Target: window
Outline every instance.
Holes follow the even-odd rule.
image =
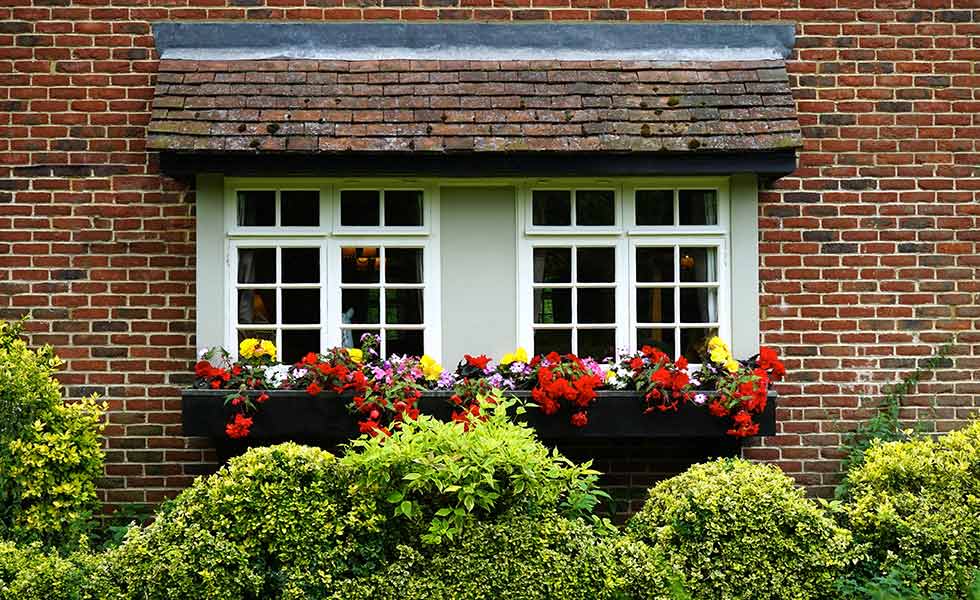
[[[724,181],[713,181],[704,186],[631,184],[626,186],[534,187],[525,190],[519,289],[522,341],[537,353],[555,351],[602,358],[614,356],[617,350],[632,350],[649,344],[675,357],[683,355],[696,362],[708,336],[730,334],[727,319],[730,294],[727,284],[727,188]]]
[[[423,186],[396,187],[361,185],[348,187],[318,186],[237,185],[233,179],[226,186],[226,232],[229,272],[226,294],[230,308],[225,346],[232,347],[248,336],[275,340],[283,362],[297,362],[305,353],[339,345],[356,346],[365,332],[379,336],[383,354],[439,354],[438,281],[438,257],[432,239],[432,220],[438,216],[436,196]]]

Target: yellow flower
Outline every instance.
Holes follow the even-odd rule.
[[[709,350],[713,350],[713,349],[721,347],[725,347],[725,342],[718,336],[713,336],[708,342],[708,346]]]
[[[514,353],[509,353],[505,354],[501,361],[501,365],[507,365],[515,362],[526,363],[529,361],[527,351],[522,347],[518,347]]]
[[[253,338],[247,338],[240,343],[239,352],[239,357],[247,359],[256,358],[266,356],[274,360],[276,356],[276,347],[270,340],[261,340]]]
[[[359,364],[363,361],[363,352],[361,349],[353,348],[348,348],[347,352],[352,361]]]
[[[740,366],[738,362],[733,359],[729,358],[724,365],[725,369],[731,373],[735,373],[739,370]]]
[[[731,358],[726,348],[722,347],[715,347],[710,350],[710,357],[713,362],[720,364],[724,363]]]
[[[424,375],[427,380],[432,381],[438,379],[443,370],[442,366],[436,362],[434,358],[424,353],[420,360],[420,365]]]
[[[272,341],[266,340],[261,340],[259,351],[262,353],[257,355],[265,355],[274,360],[276,357],[277,350],[275,346]]]
[[[249,338],[244,340],[240,343],[239,352],[240,357],[248,359],[253,357],[255,351],[259,344],[258,340],[254,338]]]

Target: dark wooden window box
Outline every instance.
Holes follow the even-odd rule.
[[[321,446],[331,446],[359,435],[356,416],[348,411],[349,397],[326,392],[314,397],[303,391],[269,391],[270,398],[256,412],[249,437],[244,440],[229,440],[224,429],[235,411],[224,403],[227,390],[186,389],[182,394],[183,428],[185,435],[211,437],[223,458],[247,447],[290,441]],[[678,411],[643,414],[643,397],[636,392],[603,390],[588,411],[589,424],[582,428],[571,426],[567,412],[544,416],[532,405],[519,418],[535,428],[541,439],[560,441],[632,438],[709,438],[728,437],[725,432],[731,425],[731,419],[713,417],[705,407],[690,403],[682,406]],[[452,410],[447,399],[451,392],[428,392],[419,402],[420,411],[447,420]],[[765,412],[757,417],[760,427],[759,436],[775,435],[776,394],[771,391]],[[518,391],[511,394],[527,398],[531,393]]]

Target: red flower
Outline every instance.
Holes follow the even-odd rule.
[[[571,424],[576,427],[584,427],[588,422],[588,415],[584,412],[580,411],[572,414],[571,419]]]
[[[759,368],[772,373],[772,378],[777,381],[781,379],[785,376],[786,372],[784,365],[778,358],[777,354],[773,349],[766,347],[761,347],[759,352],[758,361]]]
[[[715,400],[709,406],[709,411],[713,416],[720,417],[727,416],[729,413],[728,409],[723,406],[719,401]]]
[[[308,352],[299,363],[301,365],[312,365],[316,363],[318,359],[316,354],[312,352]]]
[[[759,430],[759,425],[753,422],[751,414],[745,411],[738,411],[733,415],[734,426],[726,432],[727,434],[737,437],[749,437],[757,434]]]
[[[196,377],[201,378],[206,378],[211,376],[212,366],[209,362],[205,360],[201,360],[196,363],[194,369]]]
[[[633,370],[639,370],[644,366],[644,362],[642,358],[637,356],[630,360],[630,368]]]
[[[680,356],[674,363],[677,368],[681,370],[686,370],[689,365],[688,361],[685,356]]]
[[[311,396],[315,396],[319,394],[322,390],[322,389],[315,380],[309,384],[306,390]]]
[[[265,392],[264,391],[260,393],[260,394],[256,399],[257,404],[258,403],[263,403],[269,399],[269,395]]]
[[[485,355],[481,355],[476,357],[467,354],[463,357],[468,364],[481,370],[485,370],[490,360],[490,358]]]
[[[560,355],[556,352],[553,351],[546,355],[545,360],[552,365],[559,363],[561,359]]]
[[[244,438],[248,436],[253,422],[253,418],[247,417],[240,413],[237,413],[232,422],[226,425],[226,433],[229,438],[236,439]]]

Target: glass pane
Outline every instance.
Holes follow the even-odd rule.
[[[284,289],[282,293],[283,306],[282,311],[282,324],[320,324],[320,289]]]
[[[673,205],[673,190],[637,190],[635,194],[635,218],[637,226],[670,226],[674,224]]]
[[[315,190],[307,191],[284,190],[280,192],[281,212],[281,225],[286,226],[298,226],[315,227],[319,225],[319,192]]]
[[[681,247],[680,252],[679,264],[680,268],[680,281],[685,282],[717,282],[716,255],[714,248],[687,248]]]
[[[423,193],[419,190],[392,190],[384,192],[384,225],[389,226],[423,226],[422,208],[423,204]]]
[[[571,226],[571,192],[567,190],[535,190],[532,195],[532,224],[538,226]]]
[[[578,322],[583,323],[615,323],[615,288],[582,288],[577,290],[578,296],[577,312]]]
[[[648,345],[658,349],[672,357],[675,357],[675,340],[674,336],[675,330],[671,328],[666,329],[640,328],[637,331],[637,348],[641,348],[646,345]]]
[[[553,351],[562,354],[566,354],[571,353],[571,330],[535,330],[534,335],[534,354],[546,354]]]
[[[341,194],[341,226],[380,226],[380,192],[376,190],[343,190]]]
[[[581,329],[577,331],[578,341],[577,355],[581,357],[591,357],[600,361],[606,358],[615,356],[615,329]]]
[[[341,329],[341,346],[348,348],[361,347],[361,339],[364,335],[371,334],[376,337],[380,336],[380,330],[364,329]]]
[[[238,226],[275,226],[275,191],[239,191],[237,195],[238,215]]]
[[[276,248],[261,248],[249,249],[239,248],[238,253],[238,283],[276,283],[276,269],[275,265],[276,255]]]
[[[282,344],[280,350],[282,362],[289,364],[299,362],[308,352],[320,352],[320,333],[319,329],[314,329],[310,330],[282,330]]]
[[[534,290],[534,309],[535,323],[549,324],[556,323],[571,323],[571,288],[540,288]]]
[[[637,288],[636,293],[636,320],[640,323],[674,323],[674,288]]]
[[[578,190],[576,194],[576,226],[610,226],[615,224],[615,193],[611,190]]]
[[[717,321],[717,315],[716,290],[700,288],[681,288],[680,293],[680,312],[681,322],[688,323],[712,323]]]
[[[282,248],[282,283],[318,283],[320,276],[320,248]]]
[[[716,334],[717,329],[711,328],[688,328],[690,329],[680,329],[681,349],[682,354],[692,363],[700,363],[707,344],[708,339]]]
[[[533,280],[537,283],[571,283],[571,248],[546,248],[541,247],[533,249],[533,263],[534,273]]]
[[[717,199],[715,190],[679,190],[679,207],[680,225],[717,225]]]
[[[275,331],[262,329],[261,330],[247,329],[239,329],[237,335],[239,344],[246,339],[250,339],[251,338],[261,340],[267,340],[276,343],[276,336]],[[234,351],[237,353],[237,345]]]
[[[380,291],[376,289],[343,289],[341,298],[342,312],[341,319],[343,324],[380,324]]]
[[[341,252],[341,282],[346,283],[380,283],[380,249],[376,247],[342,247]]]
[[[275,323],[276,313],[276,289],[264,289],[260,290],[238,290],[238,320],[240,324],[260,324]]]
[[[421,289],[389,289],[385,289],[385,309],[386,323],[395,324],[423,324],[423,298]]]
[[[580,247],[577,251],[577,281],[582,283],[609,282],[615,281],[615,248],[602,248]]]
[[[637,281],[657,283],[674,281],[674,249],[670,247],[648,247],[636,249],[636,275]]]
[[[423,250],[418,248],[385,248],[385,277],[387,283],[423,283]]]
[[[421,356],[424,352],[423,330],[396,330],[386,329],[385,333],[386,347],[386,352],[388,356],[395,354],[400,355]]]

